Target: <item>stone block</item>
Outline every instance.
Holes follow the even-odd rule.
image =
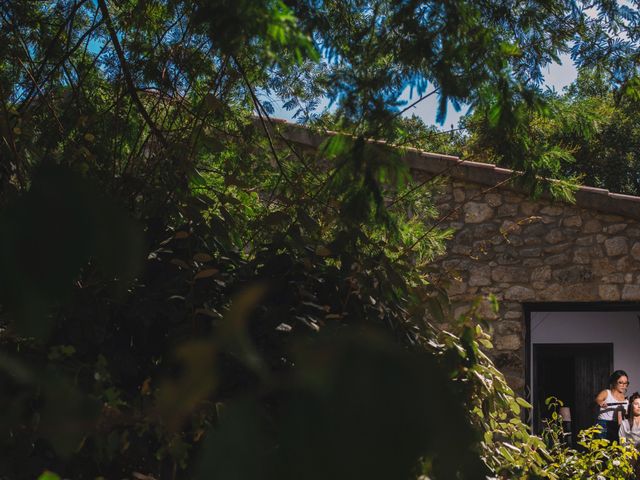
[[[491,270],[489,266],[475,266],[471,269],[469,281],[469,286],[485,286],[491,284]]]
[[[492,236],[500,234],[497,225],[490,223],[485,224],[476,225],[470,228],[473,234],[473,238],[488,239]]]
[[[570,245],[569,243],[562,243],[560,244],[554,245],[547,247],[544,249],[545,253],[555,254],[558,253],[562,252],[568,249]]]
[[[471,244],[472,242],[472,232],[468,229],[464,229],[460,231],[455,235],[455,242],[458,244]]]
[[[451,252],[455,254],[463,255],[467,256],[471,254],[472,250],[471,246],[465,245],[455,245],[451,248]]]
[[[543,261],[541,259],[537,258],[529,258],[522,261],[523,266],[528,267],[536,267],[541,266],[543,265]]]
[[[613,273],[601,277],[600,281],[604,283],[613,284],[621,284],[625,283],[625,274],[621,273]]]
[[[460,270],[464,270],[468,268],[468,263],[461,259],[453,259],[449,260],[446,260],[441,263],[442,267],[445,271]]]
[[[562,287],[558,289],[558,295],[556,296],[556,300],[571,301],[593,301],[594,298],[597,298],[598,292],[597,285],[594,283],[578,283],[570,285],[562,285]]]
[[[541,209],[540,212],[541,213],[545,215],[552,216],[557,216],[561,215],[564,211],[564,207],[555,205],[550,205]]]
[[[522,342],[521,335],[517,334],[510,334],[506,335],[496,335],[493,339],[494,345],[497,350],[504,350],[511,351],[518,350],[521,346]]]
[[[587,221],[583,224],[582,231],[585,233],[597,233],[602,231],[602,225],[600,221],[593,219]]]
[[[507,236],[506,240],[509,244],[513,246],[518,247],[522,246],[524,243],[524,241],[521,236],[512,234]]]
[[[562,287],[558,284],[550,284],[547,282],[545,289],[538,294],[542,300],[557,300],[562,299]]]
[[[480,256],[484,257],[483,260],[490,254],[489,250],[491,246],[491,242],[484,240],[480,240],[482,241],[477,241],[473,243],[472,251],[474,254],[474,256]]]
[[[518,211],[518,205],[516,204],[504,204],[497,208],[497,216],[500,218],[509,217],[513,217],[517,215]]]
[[[519,338],[522,334],[523,329],[522,325],[520,321],[501,320],[495,323],[495,334],[502,336],[512,334],[516,334]]]
[[[520,255],[523,257],[540,257],[542,253],[542,249],[538,247],[531,247],[529,248],[525,248],[520,250]]]
[[[498,207],[503,204],[503,200],[501,195],[497,193],[487,193],[484,197],[485,202],[492,207]]]
[[[571,241],[574,242],[581,233],[580,230],[573,228],[564,228],[563,231],[567,240],[567,241]]]
[[[516,302],[510,302],[502,301],[501,304],[505,311],[517,311],[521,312],[522,311],[522,307],[520,303]]]
[[[455,296],[464,294],[467,290],[467,285],[465,282],[461,281],[452,281],[448,288],[447,289],[448,294],[451,296]]]
[[[527,237],[525,238],[524,239],[524,244],[528,246],[534,246],[541,245],[542,241],[540,238],[536,237]]]
[[[611,257],[623,255],[627,254],[629,249],[627,240],[625,237],[619,236],[620,237],[615,237],[605,240],[604,245],[607,255]]]
[[[565,227],[579,227],[581,226],[583,222],[582,218],[578,215],[571,215],[573,216],[568,216],[563,219],[561,224]]]
[[[526,237],[541,237],[548,232],[548,227],[540,223],[529,225],[523,228],[523,235]]]
[[[480,288],[481,293],[486,296],[490,294],[494,294],[499,301],[503,299],[502,289],[498,287],[494,286],[486,286]]]
[[[509,310],[511,311],[507,311],[504,315],[504,318],[508,320],[514,320],[518,319],[518,320],[522,318],[522,312],[518,310]]]
[[[562,253],[558,254],[549,256],[544,259],[544,263],[548,265],[560,265],[565,264],[569,262],[569,255],[566,253]]]
[[[635,242],[632,247],[631,250],[631,256],[636,260],[640,260],[640,242]]]
[[[541,266],[543,267],[534,268],[531,274],[531,282],[544,282],[550,280],[552,271],[550,266]]]
[[[592,263],[592,270],[598,275],[604,275],[612,273],[616,270],[614,263],[607,258],[601,258],[595,259]]]
[[[567,284],[582,283],[591,281],[593,277],[593,273],[590,268],[583,266],[571,266],[569,267],[560,269],[553,271],[552,276],[558,282],[562,284]]]
[[[623,301],[636,301],[640,300],[640,285],[624,285],[621,298]]]
[[[594,239],[593,235],[589,235],[591,236],[586,236],[577,238],[575,241],[576,245],[581,246],[586,246],[593,245],[594,241]]]
[[[476,224],[485,222],[491,219],[494,215],[494,210],[490,206],[485,203],[473,202],[469,202],[464,205],[464,222],[469,223]]]
[[[515,193],[508,191],[504,193],[503,197],[506,202],[511,203],[520,203],[523,199],[524,197]]]
[[[521,203],[520,208],[523,214],[527,216],[531,216],[536,214],[538,212],[539,208],[539,204],[536,202],[530,202],[526,201]]]
[[[463,189],[459,188],[454,188],[453,191],[453,197],[455,202],[458,203],[462,203],[465,199],[465,193]]]
[[[434,195],[434,201],[437,203],[448,203],[450,204],[452,199],[452,195],[448,192],[446,191],[442,191],[437,193]]]
[[[532,289],[522,286],[513,286],[506,290],[505,295],[505,300],[523,301],[535,299],[535,293]]]
[[[544,240],[548,243],[555,244],[565,240],[565,236],[561,230],[559,229],[555,229],[545,235]]]
[[[621,232],[627,228],[628,224],[624,223],[619,223],[617,224],[613,224],[608,226],[604,228],[605,233],[612,235],[616,234]]]
[[[478,308],[477,313],[481,318],[488,320],[495,320],[500,316],[493,309],[491,302],[488,299],[484,298],[480,301]]]
[[[615,265],[616,271],[624,273],[637,270],[639,265],[629,256],[623,256],[616,261]]]
[[[522,229],[519,224],[511,220],[504,220],[501,225],[499,230],[501,234],[507,237],[512,234],[516,234],[520,233]]]
[[[516,267],[500,266],[493,269],[491,273],[491,279],[495,282],[522,282],[527,281],[528,277],[527,269],[520,267]]]
[[[600,219],[606,222],[616,223],[625,221],[625,218],[619,215],[605,214],[604,215],[600,215]]]
[[[618,286],[614,285],[610,285],[602,284],[604,285],[599,285],[598,290],[599,296],[601,300],[606,301],[616,301],[620,300],[621,296]]]
[[[506,251],[498,254],[495,258],[496,262],[501,265],[509,265],[516,264],[520,263],[520,259],[517,255],[517,252],[510,251]]]
[[[597,257],[598,250],[588,247],[581,247],[574,250],[573,258],[573,262],[579,264],[587,264],[591,262],[592,255],[595,251]]]

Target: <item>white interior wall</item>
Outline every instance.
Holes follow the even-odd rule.
[[[626,312],[531,312],[531,333],[530,338],[531,344],[568,343],[613,343],[614,370],[621,369],[629,374],[629,394],[636,391],[640,391],[640,323],[638,311]],[[531,356],[534,348],[530,348]],[[531,357],[529,365],[533,365]],[[530,385],[534,384],[530,377]]]

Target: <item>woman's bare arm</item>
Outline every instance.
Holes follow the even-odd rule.
[[[599,406],[604,408],[607,406],[606,402],[607,394],[608,396],[607,390],[602,390],[595,398],[595,403]]]

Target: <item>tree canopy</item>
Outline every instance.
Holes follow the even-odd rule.
[[[555,145],[567,161],[562,169],[565,175],[575,177],[580,183],[634,196],[640,194],[640,184],[638,176],[639,114],[637,98],[626,89],[616,87],[607,73],[598,69],[582,71],[575,82],[561,94],[546,92],[548,111],[543,114],[535,114],[530,117],[529,131],[533,140],[540,145]],[[468,136],[459,149],[466,155],[475,156],[488,161],[496,161],[492,153],[491,141],[486,134],[486,123],[480,115],[471,115],[466,121]]]
[[[397,99],[408,86],[420,96],[437,94],[441,119],[448,101],[471,103],[483,116],[486,132],[500,161],[522,171],[525,182],[545,188],[539,177],[565,174],[565,164],[552,140],[539,144],[530,129],[531,112],[547,112],[549,101],[540,93],[541,68],[567,50],[586,64],[606,61],[603,51],[620,53],[611,66],[616,84],[634,93],[637,65],[628,59],[636,44],[636,11],[609,1],[596,2],[600,16],[585,15],[586,3],[565,0],[520,2],[451,0],[446,1],[52,0],[0,4],[0,315],[1,476],[33,479],[47,469],[69,478],[152,476],[159,478],[360,478],[484,478],[487,474],[555,476],[543,443],[518,418],[526,402],[517,398],[480,348],[491,348],[476,302],[467,315],[453,320],[442,285],[430,282],[430,259],[442,252],[449,232],[438,230],[430,183],[415,186],[396,149],[370,138],[408,144],[419,126],[397,120],[405,106]],[[341,129],[315,152],[305,151],[288,141],[270,121],[269,106],[260,101],[262,91],[275,93],[318,129],[326,122]],[[313,115],[313,107],[324,94],[339,107],[333,118]],[[447,319],[454,333],[435,326]],[[625,42],[610,35],[625,28]]]

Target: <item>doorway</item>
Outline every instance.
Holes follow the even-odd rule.
[[[534,430],[541,433],[543,426],[543,420],[551,415],[544,401],[549,397],[556,397],[566,406],[570,408],[572,421],[572,432],[575,439],[578,432],[595,424],[596,407],[593,400],[595,396],[606,384],[613,367],[613,343],[568,343],[564,344],[533,344],[533,387],[535,392],[534,417]]]
[[[628,395],[640,389],[640,302],[617,302],[569,303],[553,302],[549,303],[523,303],[525,322],[525,398],[535,407],[527,412],[526,419],[536,433],[540,433],[541,423],[547,412],[544,400],[550,396],[560,397],[571,409],[574,434],[581,428],[592,425],[596,413],[593,399],[598,392],[606,388],[609,375],[615,370],[621,369],[627,372],[631,383]]]

